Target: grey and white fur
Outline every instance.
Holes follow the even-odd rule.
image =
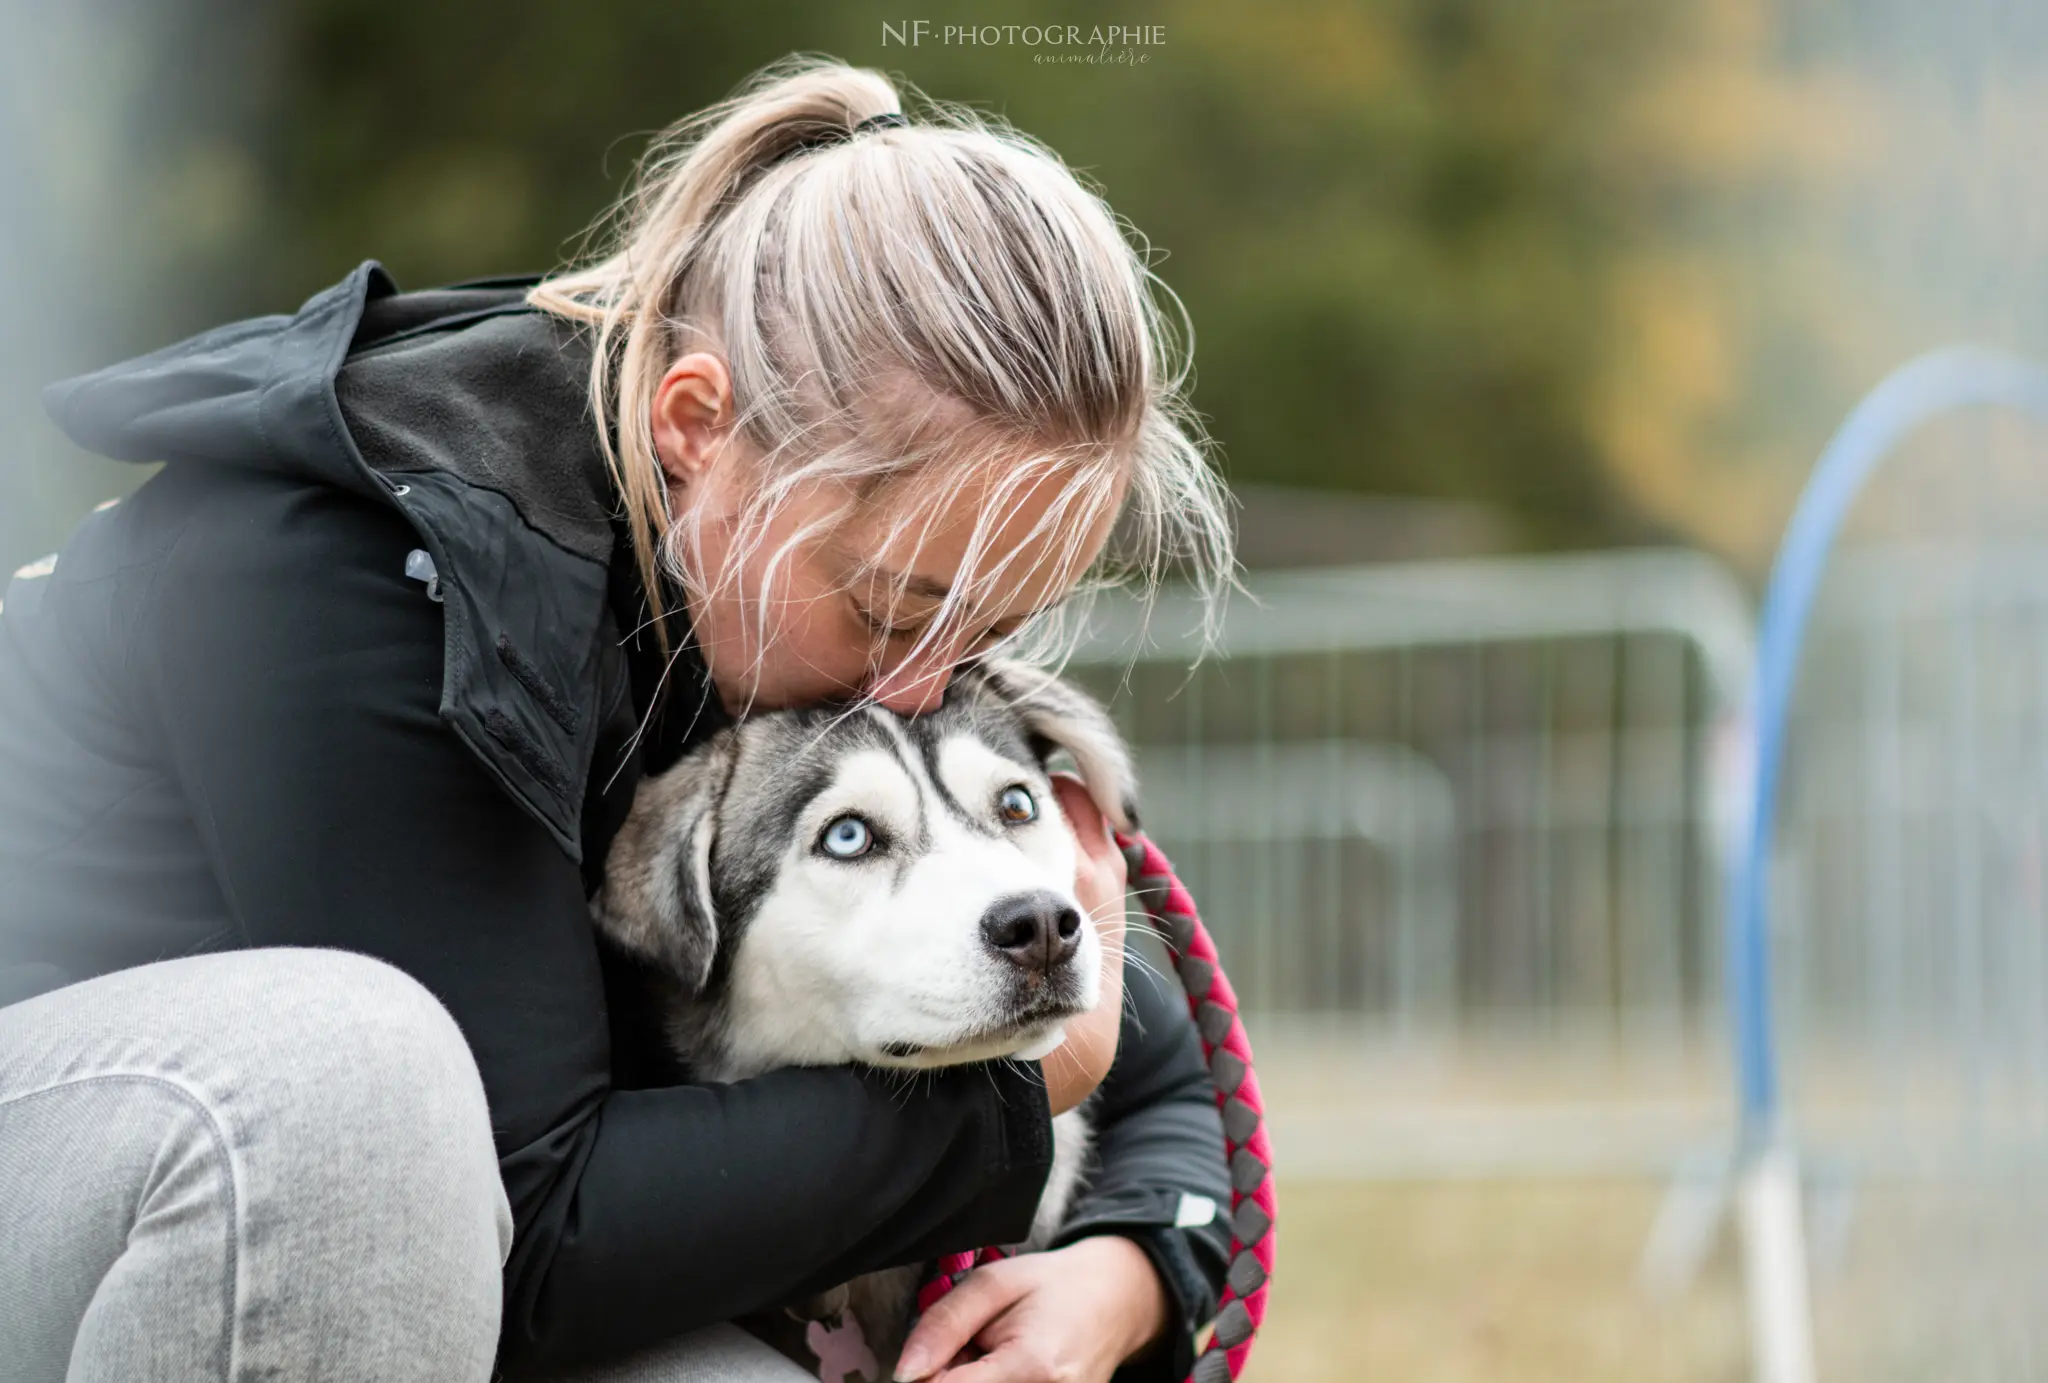
[[[956,673],[940,708],[908,719],[873,706],[759,713],[721,731],[663,774],[644,780],[611,849],[594,913],[599,930],[660,975],[662,1012],[672,1048],[700,1079],[736,1080],[784,1066],[859,1063],[908,1071],[1002,1058],[1041,1056],[1060,1041],[1065,1023],[1097,1003],[1103,946],[1073,892],[1078,850],[1051,789],[1047,763],[1063,749],[1113,827],[1135,829],[1135,780],[1127,751],[1101,705],[1069,684],[1015,661],[984,659]],[[853,1311],[886,1373],[913,1314],[918,1268],[871,1273],[811,1303],[810,1315]],[[1054,1119],[1054,1161],[1024,1249],[1044,1248],[1061,1223],[1082,1178],[1091,1134],[1082,1108]]]

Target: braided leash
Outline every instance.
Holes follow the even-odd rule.
[[[1141,835],[1117,838],[1128,862],[1131,886],[1149,918],[1160,928],[1186,992],[1221,1108],[1231,1183],[1231,1250],[1227,1278],[1211,1340],[1190,1374],[1189,1383],[1227,1383],[1240,1377],[1265,1314],[1269,1279],[1274,1265],[1276,1199],[1263,1106],[1247,1035],[1239,1018],[1237,999],[1191,898],[1156,845]],[[918,1309],[924,1312],[954,1288],[975,1266],[1005,1258],[1003,1250],[991,1248],[941,1259],[936,1273],[919,1292]]]

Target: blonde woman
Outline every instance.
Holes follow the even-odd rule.
[[[882,1266],[1021,1237],[1049,1165],[1049,1118],[1099,1089],[1100,1165],[1060,1247],[982,1271],[909,1342],[900,1373],[969,1383],[1178,1375],[1218,1290],[1227,1230],[1200,1208],[1225,1199],[1216,1116],[1189,1026],[1155,987],[1110,976],[1103,1005],[1046,1061],[952,1069],[911,1085],[859,1069],[793,1070],[711,1087],[664,1069],[625,961],[598,946],[585,907],[634,786],[730,716],[758,707],[869,700],[911,714],[938,701],[954,667],[1000,643],[1057,655],[1074,602],[1107,575],[1151,586],[1172,566],[1215,592],[1231,568],[1220,492],[1180,393],[1186,373],[1151,276],[1106,206],[1043,147],[969,112],[931,105],[914,121],[881,74],[805,57],[778,64],[656,144],[598,259],[557,276],[404,294],[371,262],[291,314],[238,323],[50,389],[51,413],[86,448],[165,468],[9,585],[0,618],[0,1347],[14,1380],[595,1378],[767,1380],[801,1375],[727,1322]],[[1084,854],[1079,894],[1097,918],[1120,917],[1122,866],[1086,794],[1061,788]]]

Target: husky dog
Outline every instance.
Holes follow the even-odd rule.
[[[1047,761],[1064,749],[1107,819],[1120,830],[1135,829],[1134,778],[1127,752],[1103,709],[1084,693],[1025,664],[988,658],[957,673],[940,708],[910,719],[876,708],[768,712],[724,729],[664,774],[643,781],[611,849],[594,912],[599,930],[658,971],[667,1038],[698,1078],[731,1081],[783,1066],[857,1064],[913,1070],[1008,1057],[1038,1059],[1058,1046],[1066,1023],[1098,1001],[1102,944],[1073,894],[1077,849],[1052,792]],[[898,1269],[868,1275],[807,1305],[814,1321],[851,1313],[887,1376],[911,1319],[920,1271]],[[1060,1225],[1079,1183],[1091,1133],[1081,1109],[1054,1119],[1054,1162],[1025,1248],[1043,1248]]]

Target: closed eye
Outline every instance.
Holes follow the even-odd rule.
[[[911,638],[924,631],[929,625],[929,618],[902,624],[894,624],[878,618],[873,612],[855,600],[849,600],[856,616],[873,636],[892,639]]]
[[[926,632],[930,626],[930,616],[902,623],[892,623],[877,617],[875,613],[855,600],[849,601],[857,618],[873,637],[891,640],[912,639]],[[986,630],[970,645],[969,653],[979,652],[1014,635],[1043,610],[1035,610],[997,623]]]
[[[985,652],[991,647],[1013,636],[1021,630],[1037,612],[1032,615],[1025,615],[993,626],[978,639],[970,648],[970,654]]]

